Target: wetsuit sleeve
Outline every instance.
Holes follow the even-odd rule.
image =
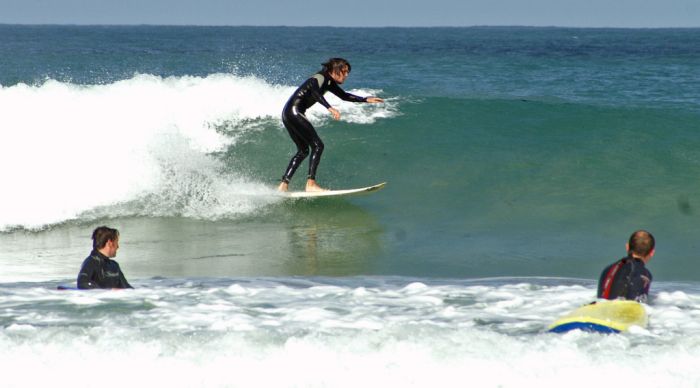
[[[602,272],[599,278],[598,284],[597,297],[598,298],[603,298],[603,289],[606,276],[611,266],[607,266]]]
[[[87,257],[84,261],[81,267],[77,280],[77,289],[90,289],[99,288],[99,285],[93,281],[94,275],[99,270],[98,263],[91,257]]]
[[[324,77],[319,74],[311,78],[310,81],[311,84],[309,90],[314,100],[315,100],[322,105],[327,109],[331,108],[331,106],[323,96],[323,91],[322,93],[321,84],[323,82],[318,79]]]
[[[649,293],[650,287],[652,280],[652,275],[645,267],[644,274],[648,280],[643,283],[645,283],[643,286],[643,291],[642,291],[644,295],[648,295]]]
[[[133,289],[135,287],[133,287],[129,284],[120,268],[119,271],[120,284],[122,288],[129,288]]]
[[[633,260],[630,265],[630,273],[627,281],[629,282],[627,295],[624,297],[629,300],[646,301],[651,282],[651,274],[645,267],[643,263],[638,260]]]
[[[345,101],[356,102],[367,102],[367,97],[362,97],[348,93],[341,88],[336,82],[331,82],[329,89],[333,94]]]

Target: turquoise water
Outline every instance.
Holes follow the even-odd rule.
[[[6,188],[2,226],[6,231],[42,230],[77,221],[89,229],[106,216],[146,218],[168,217],[232,223],[250,228],[288,229],[314,220],[324,231],[340,208],[347,222],[377,232],[364,239],[352,232],[329,243],[344,252],[349,239],[380,247],[369,257],[359,256],[374,263],[357,274],[475,277],[520,275],[594,277],[603,264],[619,256],[626,237],[636,228],[648,228],[660,239],[655,273],[672,280],[696,280],[695,250],[698,161],[698,72],[700,33],[693,29],[649,30],[529,28],[447,28],[411,29],[2,26],[0,81],[4,106],[16,113],[2,119]],[[368,198],[282,205],[264,193],[250,194],[239,188],[243,181],[255,191],[274,186],[294,149],[277,117],[290,90],[318,68],[320,61],[337,54],[350,58],[354,70],[345,87],[360,94],[378,94],[388,100],[383,106],[342,105],[345,120],[333,123],[321,109],[311,114],[327,147],[319,174],[320,182],[334,188],[355,187],[388,180],[387,190]],[[60,162],[55,171],[41,167],[95,148],[106,149],[117,171],[112,188],[96,196],[85,193],[93,178],[82,160]],[[25,181],[53,181],[63,189],[53,196]],[[87,134],[120,137],[107,146],[86,138]],[[51,149],[37,153],[36,139],[52,139]],[[132,178],[134,168],[145,168],[144,177]],[[22,199],[27,190],[34,192],[33,203]]]
[[[93,356],[110,352],[117,367],[171,373],[165,381],[176,385],[251,386],[226,374],[231,365],[270,386],[459,386],[466,369],[481,386],[522,386],[523,380],[561,386],[582,371],[594,372],[600,382],[637,374],[617,372],[641,361],[654,378],[633,380],[637,386],[697,386],[697,325],[699,268],[696,264],[700,165],[696,146],[700,140],[700,29],[426,28],[421,29],[0,26],[0,174],[3,178],[0,206],[0,335],[3,363],[18,371],[8,380],[23,386],[21,371],[38,360],[62,382]],[[328,98],[343,114],[336,123],[318,106],[308,111],[327,147],[319,169],[318,182],[332,188],[357,187],[387,181],[387,188],[370,196],[289,202],[273,191],[295,149],[278,117],[292,90],[331,56],[348,57],[354,68],[344,87],[355,94],[381,96],[387,103],[355,105]],[[541,333],[551,320],[595,296],[595,280],[603,266],[623,255],[629,233],[643,227],[657,237],[649,328],[613,338],[579,333],[558,337]],[[55,284],[72,282],[89,249],[91,229],[104,223],[120,229],[122,237],[118,260],[136,291],[81,293],[53,291]],[[290,359],[325,365],[319,375]],[[291,185],[303,187],[304,165]],[[56,357],[77,347],[83,356]],[[118,325],[119,339],[108,336]]]
[[[660,239],[654,273],[671,280],[696,280],[695,250],[698,159],[694,148],[698,141],[699,31],[693,29],[649,30],[526,28],[333,29],[329,28],[46,27],[2,26],[4,62],[0,70],[4,106],[15,113],[3,119],[4,176],[8,176],[2,225],[5,230],[40,230],[68,223],[88,223],[86,230],[105,217],[168,217],[242,224],[248,229],[289,229],[313,219],[325,231],[340,206],[348,223],[377,232],[361,243],[380,247],[369,257],[357,256],[374,264],[352,274],[470,277],[497,276],[568,276],[592,278],[605,263],[621,255],[625,239],[635,229],[648,228]],[[321,109],[311,114],[327,147],[319,174],[320,182],[336,189],[389,181],[386,191],[368,198],[279,205],[264,188],[274,186],[294,149],[279,121],[279,112],[290,91],[331,55],[347,56],[355,67],[345,87],[360,94],[378,94],[388,100],[382,107],[341,104],[345,120],[333,123]],[[59,162],[54,171],[41,167],[94,148],[107,148],[118,171],[112,188],[96,196],[83,190],[93,179],[83,161]],[[358,237],[353,229],[328,244],[342,251]],[[47,199],[42,184],[25,183],[26,179],[65,186]],[[85,137],[90,134],[120,137],[107,146]],[[34,144],[36,138],[54,141],[46,151]],[[145,175],[136,179],[131,171],[144,168]],[[28,190],[34,193],[30,201],[22,199]]]

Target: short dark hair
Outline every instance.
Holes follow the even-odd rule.
[[[110,228],[106,226],[100,226],[95,229],[92,234],[93,246],[94,249],[102,249],[110,239],[113,241],[119,238],[119,233],[117,229]]]
[[[630,236],[628,244],[629,244],[629,253],[635,253],[640,256],[645,257],[649,255],[653,251],[655,247],[655,240],[652,234],[647,231],[643,230],[636,231]]]
[[[343,69],[347,67],[348,74],[351,70],[351,66],[349,62],[345,59],[341,58],[331,58],[326,62],[322,64],[323,68],[322,71],[328,73],[339,72],[343,70]]]

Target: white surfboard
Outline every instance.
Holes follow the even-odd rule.
[[[345,196],[352,195],[365,194],[373,192],[380,190],[386,186],[386,181],[378,184],[371,186],[361,188],[340,190],[332,190],[316,192],[309,192],[303,191],[289,192],[284,195],[291,198],[311,198],[322,197]]]

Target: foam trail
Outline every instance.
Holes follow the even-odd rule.
[[[233,145],[239,136],[255,128],[257,123],[278,119],[281,108],[294,88],[289,86],[273,85],[255,77],[240,77],[228,74],[216,74],[205,77],[162,77],[136,74],[133,78],[104,85],[78,85],[50,80],[36,86],[21,84],[0,88],[0,106],[4,107],[0,120],[0,175],[4,180],[0,203],[0,230],[15,227],[36,228],[86,216],[88,210],[92,216],[141,214],[146,215],[179,215],[213,218],[251,212],[269,202],[269,188],[240,174],[221,174],[222,164],[210,154]],[[352,110],[345,116],[348,121],[362,121],[367,112]],[[391,114],[390,110],[381,111],[371,108],[369,122]],[[322,117],[322,111],[315,110],[309,114]]]

